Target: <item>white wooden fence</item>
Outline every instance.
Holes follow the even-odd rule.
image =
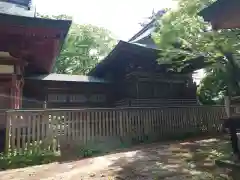
[[[117,138],[122,140],[120,141],[132,141],[130,140],[143,141],[145,138],[158,140],[173,136],[181,135],[185,133],[192,133],[196,132],[203,133],[212,133],[219,132],[222,124],[223,123],[219,120],[225,116],[225,111],[223,107],[198,106],[194,107],[148,108],[93,109],[64,109],[26,110],[7,111],[7,136],[6,140],[7,146],[7,151],[16,152],[35,151],[40,151],[44,150],[57,151],[65,149],[71,146],[85,145],[91,142],[100,140],[105,142],[109,138]]]

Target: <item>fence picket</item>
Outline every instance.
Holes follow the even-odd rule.
[[[24,128],[23,126],[22,131],[22,141],[21,142],[22,152],[24,152],[26,147],[27,135],[27,120],[25,115],[23,115]]]

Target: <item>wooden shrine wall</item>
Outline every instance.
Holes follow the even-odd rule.
[[[127,77],[125,80],[124,88],[122,89],[124,96],[123,98],[134,98],[141,99],[162,98],[169,98],[173,99],[178,98],[187,98],[185,99],[192,98],[196,98],[196,86],[188,76],[184,76],[166,77],[158,75],[154,76],[149,73],[149,74],[145,73],[144,75],[140,74],[140,75],[136,73],[131,76],[132,77]]]
[[[48,81],[27,81],[24,90],[24,95],[23,108],[45,108],[43,107],[52,108],[66,108],[87,107],[110,107],[114,102],[114,97],[112,87],[110,84],[94,83],[72,82]],[[44,105],[46,101],[46,106]]]

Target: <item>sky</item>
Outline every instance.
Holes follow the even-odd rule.
[[[127,40],[141,29],[139,23],[144,21],[144,17],[145,18],[151,15],[153,9],[156,11],[165,8],[172,8],[176,7],[176,3],[172,0],[108,0],[70,0],[66,1],[60,0],[32,0],[36,7],[37,12],[44,14],[56,15],[59,14],[65,14],[69,15],[73,17],[74,21],[80,24],[91,24],[107,28],[109,30],[115,35],[116,39],[121,40]]]

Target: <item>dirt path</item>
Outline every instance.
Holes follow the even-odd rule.
[[[0,180],[62,180],[91,180],[120,179],[138,180],[157,179],[170,180],[193,179],[197,180],[204,179],[235,179],[234,175],[239,177],[240,174],[225,169],[221,169],[215,166],[213,160],[217,157],[221,156],[227,143],[218,139],[208,139],[200,141],[165,144],[155,144],[144,146],[140,146],[125,152],[77,161],[66,163],[56,163],[45,165],[5,171],[0,172]]]

